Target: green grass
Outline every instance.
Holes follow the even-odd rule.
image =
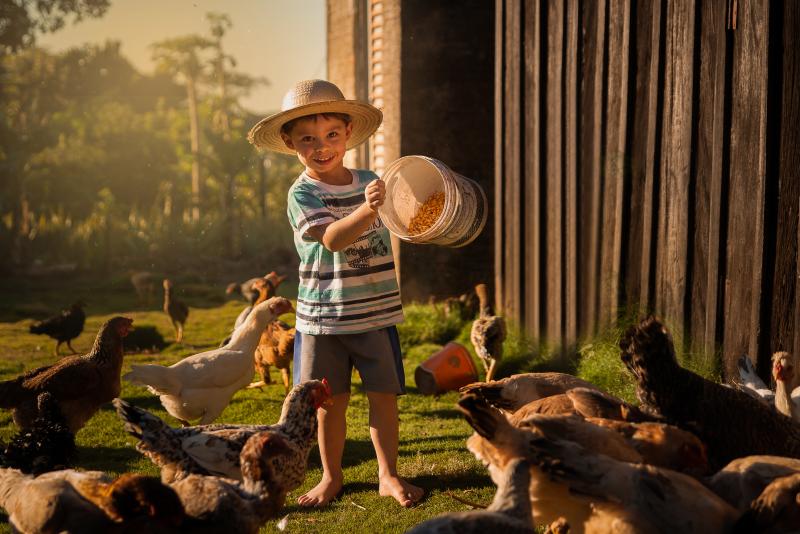
[[[444,327],[433,319],[435,312],[410,306],[404,342],[407,395],[400,397],[400,474],[426,489],[427,499],[410,510],[401,509],[393,499],[377,496],[377,464],[369,437],[367,401],[356,373],[348,417],[348,434],[344,457],[345,493],[327,509],[306,511],[294,504],[296,497],[314,486],[322,474],[316,446],[312,452],[306,482],[289,496],[283,516],[288,514],[287,532],[401,532],[422,521],[443,512],[467,510],[467,506],[446,495],[449,490],[471,501],[489,504],[495,490],[484,467],[464,447],[471,430],[455,408],[456,392],[436,397],[421,396],[414,386],[413,373],[417,364],[434,353],[449,336],[455,337],[463,325],[444,322]],[[138,307],[127,285],[105,282],[92,291],[92,281],[79,281],[56,300],[52,288],[24,281],[15,288],[4,286],[0,314],[8,322],[0,322],[0,379],[9,379],[28,369],[53,362],[53,339],[27,333],[31,319],[20,319],[35,308],[39,317],[55,311],[73,299],[82,298],[89,303],[85,331],[72,345],[81,352],[88,349],[101,323],[116,314],[134,318],[134,325],[153,325],[169,344],[161,353],[126,354],[122,373],[137,363],[171,364],[186,356],[217,346],[244,305],[243,301],[227,301],[209,289],[198,288],[186,301],[192,305],[182,344],[175,344],[171,323],[155,302],[149,309]],[[110,404],[102,408],[78,434],[76,468],[103,470],[115,475],[131,471],[157,476],[158,470],[134,449],[135,440],[126,433]],[[263,390],[239,390],[217,422],[240,423],[272,423],[278,419],[283,397],[282,386],[274,385]],[[123,382],[122,397],[177,426],[177,422],[163,410],[157,398],[143,388]],[[0,438],[7,439],[16,431],[9,411],[0,409]],[[276,520],[265,525],[264,532],[277,532]],[[8,523],[0,524],[0,532],[9,532]]]

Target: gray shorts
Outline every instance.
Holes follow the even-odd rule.
[[[392,326],[387,328],[356,334],[315,335],[296,333],[294,349],[294,384],[308,380],[326,378],[333,394],[349,393],[351,389],[351,378],[353,366],[358,370],[366,392],[405,394],[405,379],[398,335],[396,327]]]

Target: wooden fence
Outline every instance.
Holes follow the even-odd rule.
[[[568,347],[615,320],[620,309],[632,306],[643,312],[655,311],[696,350],[721,351],[727,373],[735,369],[735,359],[746,351],[765,373],[771,352],[782,348],[800,354],[800,301],[798,297],[798,205],[800,201],[800,2],[759,0],[585,0],[496,0],[496,118],[495,263],[497,299],[504,312],[520,319],[531,334]]]

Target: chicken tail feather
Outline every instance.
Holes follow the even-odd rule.
[[[132,365],[132,370],[122,377],[126,380],[136,384],[148,386],[154,390],[160,395],[179,395],[181,391],[181,384],[174,380],[170,368],[159,365],[151,364],[146,364],[142,365]]]
[[[509,410],[513,410],[516,405],[512,400],[504,398],[502,395],[504,384],[499,382],[476,382],[462,387],[459,391],[463,394],[471,394],[476,395],[482,398],[492,406],[503,409]]]
[[[124,421],[124,429],[130,434],[138,439],[147,441],[147,435],[154,435],[171,428],[166,423],[156,416],[129,403],[119,398],[115,398],[113,403],[119,416]]]

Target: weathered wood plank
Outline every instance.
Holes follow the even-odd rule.
[[[504,267],[504,280],[503,313],[518,320],[522,318],[523,311],[523,279],[521,250],[524,235],[522,225],[521,207],[522,197],[521,155],[523,148],[521,144],[521,119],[523,115],[520,90],[521,72],[520,65],[522,48],[521,43],[521,29],[522,3],[518,0],[506,0],[505,14],[504,77],[504,130],[505,134],[504,153],[504,177],[505,181],[503,209],[504,252],[506,256]]]
[[[564,50],[564,15],[562,0],[548,0],[547,8],[546,123],[546,160],[546,293],[547,312],[545,316],[546,331],[548,341],[561,345],[563,340],[562,319],[563,306],[562,279],[563,270],[562,255],[563,245],[562,241],[563,209],[562,186],[563,182],[562,149],[562,112],[563,98],[562,93]]]
[[[768,0],[753,0],[738,3],[737,28],[734,35],[732,74],[732,88],[728,230],[723,350],[727,376],[735,376],[737,357],[746,351],[752,356],[759,354],[758,336],[759,332],[759,304],[762,285],[762,270],[764,207],[766,105],[768,71],[767,67],[769,4]]]
[[[800,28],[800,2],[784,2],[782,11],[783,33],[780,37],[783,43],[782,72],[782,92],[779,111],[780,121],[777,175],[779,181],[777,219],[776,256],[770,312],[772,329],[769,352],[777,350],[787,350],[793,353],[796,367],[800,362],[800,337],[798,329],[800,318],[800,301],[799,296],[800,272],[798,265],[798,223],[800,196],[800,97]]]
[[[600,204],[601,179],[603,56],[605,33],[606,0],[581,3],[581,19],[585,28],[581,36],[581,47],[583,58],[580,72],[581,80],[579,127],[580,135],[579,156],[581,163],[579,179],[579,253],[583,260],[579,274],[579,290],[580,300],[578,320],[580,335],[587,335],[594,332],[597,324],[599,265],[599,235],[601,231]]]
[[[578,50],[579,14],[578,0],[568,0],[566,7],[566,23],[565,112],[565,151],[564,162],[566,230],[565,235],[565,285],[564,303],[565,309],[564,326],[565,342],[570,346],[578,340],[577,314],[578,300],[577,275],[579,266],[578,253],[578,208],[577,173],[578,164],[577,141]]]
[[[661,147],[661,165],[659,177],[659,215],[655,301],[658,312],[675,328],[685,329],[685,315],[690,167],[691,162],[693,66],[692,61],[694,49],[694,2],[681,0],[667,2],[664,66],[663,131]]]
[[[660,0],[636,3],[636,27],[635,86],[631,142],[631,169],[630,226],[627,261],[626,297],[629,304],[638,305],[639,313],[647,312],[654,292],[651,281],[655,245],[653,241],[654,206],[653,192],[655,177],[654,167],[658,121],[657,113],[659,82],[658,78],[660,29],[663,6]]]
[[[622,244],[623,197],[627,155],[626,150],[627,104],[629,39],[630,35],[630,5],[628,0],[609,0],[607,93],[605,131],[603,197],[603,226],[600,263],[601,267],[599,320],[603,326],[608,325],[616,318],[620,302],[619,297]]]
[[[505,106],[504,74],[505,60],[505,19],[504,12],[505,4],[503,0],[497,0],[495,4],[495,79],[494,144],[494,238],[494,297],[496,309],[501,310],[505,308],[505,238],[503,212],[505,193],[504,150],[505,136],[504,132]]]
[[[540,148],[542,123],[541,114],[541,102],[539,77],[541,66],[541,16],[540,1],[524,3],[524,17],[525,23],[523,31],[524,84],[525,88],[524,103],[525,118],[524,122],[525,154],[524,168],[525,182],[525,242],[524,246],[525,282],[525,325],[528,332],[537,338],[542,336],[542,260],[541,228],[543,217],[541,212],[542,200],[541,152]]]
[[[725,89],[726,33],[725,19],[719,15],[727,9],[727,0],[703,0],[701,6],[701,21],[699,50],[700,56],[699,75],[697,87],[698,96],[697,121],[694,224],[691,300],[689,312],[689,330],[693,351],[702,351],[712,355],[715,349],[718,309],[718,281],[721,274],[719,268],[722,171],[724,135],[723,128]]]

